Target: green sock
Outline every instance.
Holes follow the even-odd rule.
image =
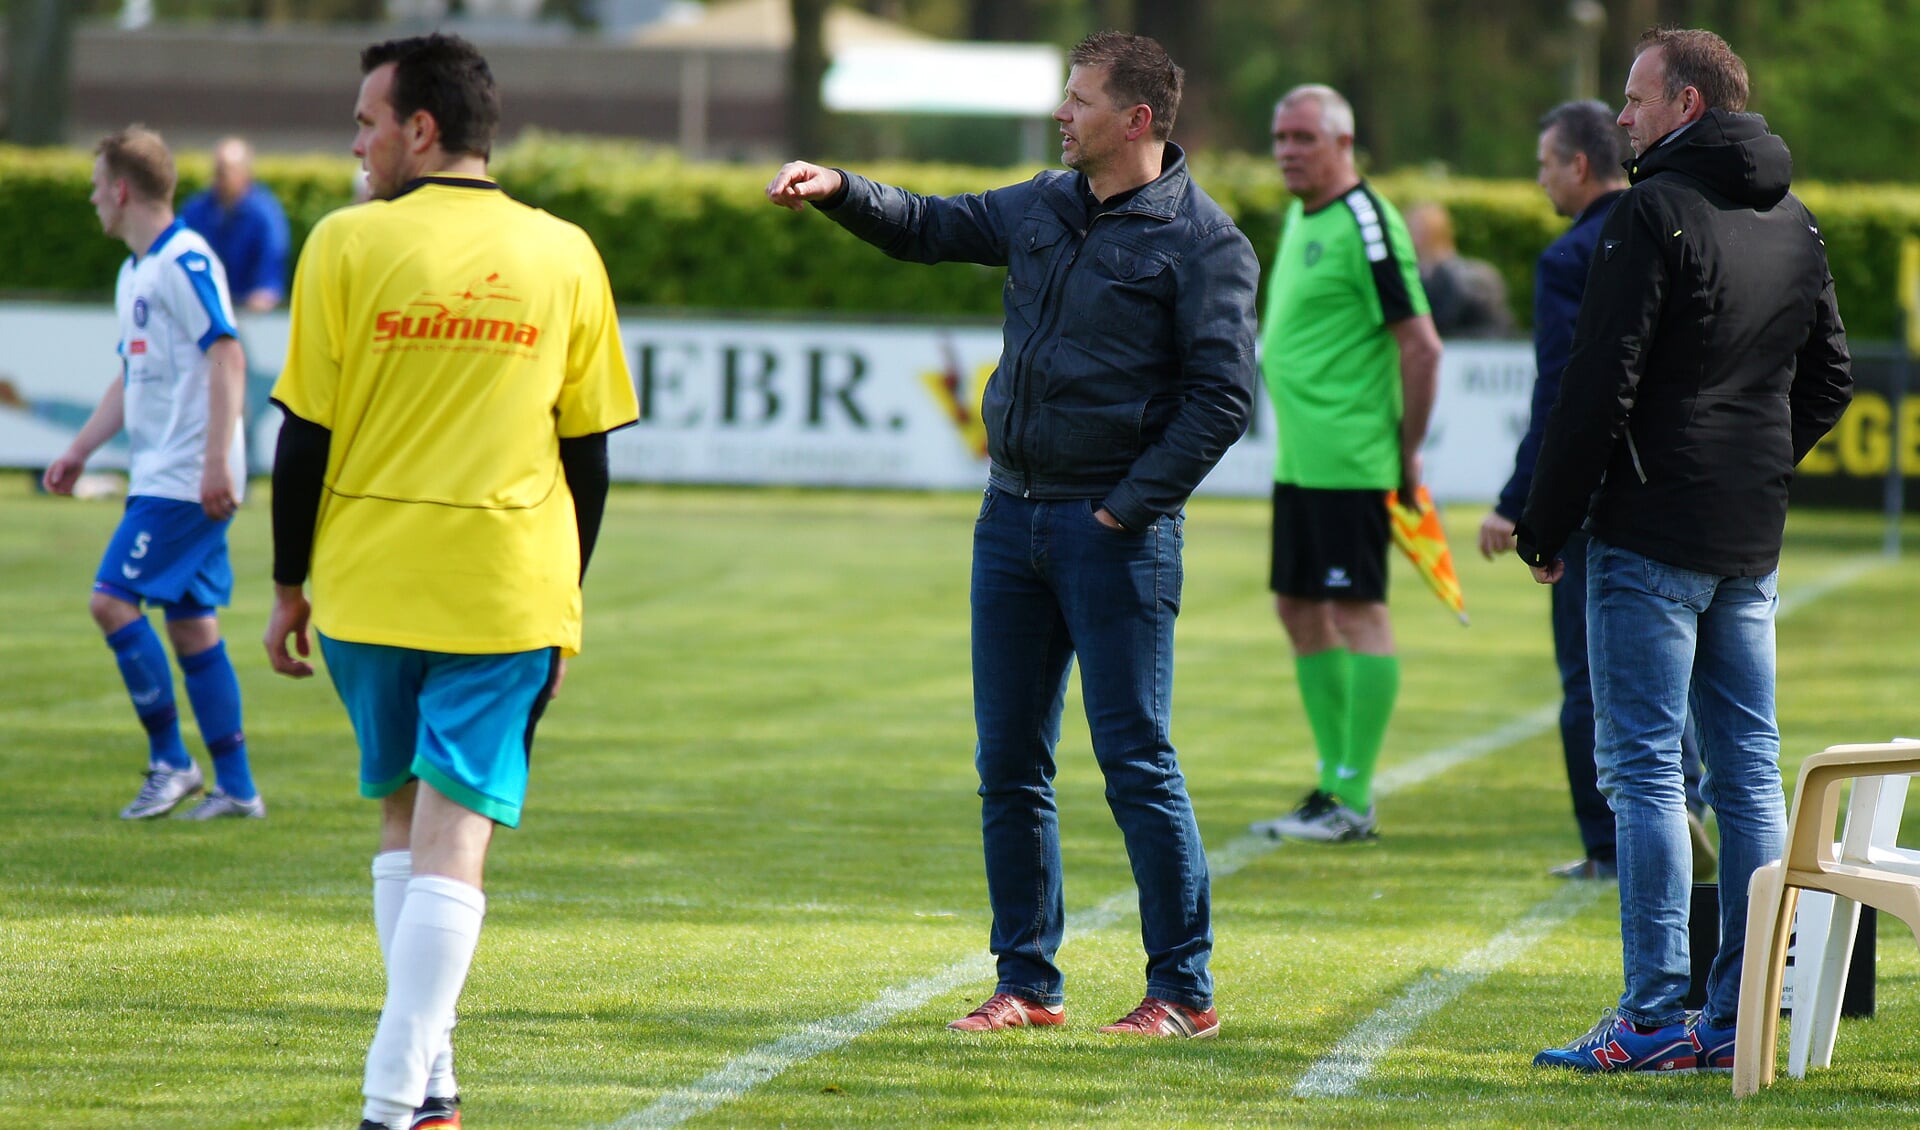
[[[1319,754],[1320,790],[1332,793],[1339,769],[1347,757],[1352,680],[1349,651],[1344,648],[1336,647],[1306,656],[1296,656],[1296,677],[1303,703]]]
[[[1350,661],[1351,685],[1347,756],[1339,768],[1337,785],[1330,790],[1342,804],[1358,812],[1365,812],[1371,803],[1371,782],[1395,703],[1400,679],[1399,663],[1394,655],[1353,654]]]

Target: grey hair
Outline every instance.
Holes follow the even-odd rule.
[[[1542,117],[1539,124],[1542,132],[1552,131],[1552,148],[1561,161],[1569,161],[1576,152],[1584,154],[1596,178],[1605,181],[1616,179],[1630,153],[1624,132],[1617,124],[1615,112],[1596,99],[1561,103]]]
[[[1313,101],[1321,108],[1323,128],[1333,136],[1355,137],[1355,119],[1350,103],[1338,92],[1325,84],[1301,84],[1287,91],[1276,104],[1276,108],[1288,107],[1303,101]]]

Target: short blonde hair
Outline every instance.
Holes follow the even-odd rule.
[[[94,153],[103,160],[108,171],[113,177],[126,181],[136,195],[150,202],[172,203],[177,179],[173,157],[160,134],[139,124],[133,124],[106,136],[95,147]]]

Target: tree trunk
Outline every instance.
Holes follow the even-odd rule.
[[[816,158],[824,142],[825,113],[821,101],[821,85],[828,63],[824,34],[824,23],[829,0],[790,0],[793,28],[793,37],[788,60],[788,138],[790,157],[808,159]]]
[[[18,145],[49,146],[65,143],[70,99],[70,76],[75,5],[58,0],[12,0],[8,21],[8,137]]]
[[[1190,152],[1207,146],[1219,130],[1215,119],[1218,87],[1211,30],[1213,0],[1188,0],[1180,5],[1147,1],[1135,5],[1134,31],[1155,38],[1184,71],[1184,94],[1175,124],[1179,143]]]
[[[966,26],[968,38],[981,41],[1023,42],[1037,39],[1036,33],[1033,4],[1025,0],[969,0]]]

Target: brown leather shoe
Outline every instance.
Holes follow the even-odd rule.
[[[958,1031],[985,1031],[1028,1026],[1051,1026],[1064,1024],[1064,1009],[1060,1006],[1046,1006],[1006,993],[996,993],[967,1015],[950,1023],[947,1028]]]

